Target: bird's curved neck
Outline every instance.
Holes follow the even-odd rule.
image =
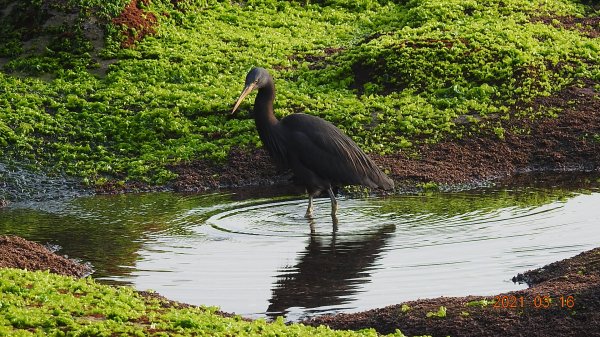
[[[271,79],[265,86],[259,88],[258,93],[255,100],[254,107],[254,116],[256,124],[259,130],[260,131],[273,126],[277,124],[277,120],[273,112],[273,105],[275,94],[275,88]]]
[[[263,144],[278,167],[285,168],[288,166],[287,159],[285,138],[282,138],[282,129],[273,112],[273,105],[275,94],[275,88],[272,79],[268,80],[267,85],[263,85],[259,90],[255,100],[254,109],[254,117],[258,133]]]

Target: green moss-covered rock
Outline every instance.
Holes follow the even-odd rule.
[[[589,32],[597,27],[561,25],[561,17],[585,17],[589,8],[566,0],[536,1],[487,1],[453,0],[442,3],[434,1],[281,1],[267,0],[232,3],[228,1],[138,1],[136,12],[156,19],[155,32],[125,48],[121,42],[128,36],[138,36],[136,30],[110,19],[121,16],[132,2],[119,0],[103,1],[54,1],[83,17],[95,17],[103,26],[103,47],[89,41],[85,25],[60,31],[43,50],[27,50],[29,38],[4,19],[1,29],[10,37],[0,75],[0,144],[4,160],[23,160],[84,178],[88,183],[101,183],[108,179],[139,180],[160,185],[176,176],[166,166],[196,159],[223,161],[232,147],[261,146],[246,101],[237,115],[228,114],[241,88],[246,71],[257,64],[271,70],[278,88],[275,110],[279,117],[298,111],[317,115],[335,123],[368,152],[388,154],[421,142],[435,142],[446,137],[463,137],[482,130],[504,137],[502,121],[518,116],[554,116],[558,111],[534,111],[524,107],[535,97],[546,96],[583,79],[600,81],[599,53],[600,41]]]

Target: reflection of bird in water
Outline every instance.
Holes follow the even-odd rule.
[[[271,157],[280,168],[293,170],[295,182],[307,188],[309,199],[306,217],[312,217],[312,199],[322,191],[327,191],[331,200],[332,216],[335,220],[337,208],[337,202],[331,187],[349,185],[362,185],[374,188],[392,189],[395,185],[354,142],[340,130],[332,124],[318,117],[301,113],[296,113],[287,116],[278,121],[273,114],[273,104],[275,96],[275,89],[272,77],[264,68],[253,68],[246,76],[245,87],[231,112],[235,112],[245,97],[255,89],[259,89],[254,104],[254,116],[259,136]]]
[[[359,235],[341,239],[336,236],[335,230],[331,237],[331,242],[327,245],[322,242],[323,236],[311,235],[305,251],[296,265],[281,270],[274,285],[267,313],[274,317],[287,314],[289,308],[298,307],[307,309],[339,306],[351,301],[353,296],[358,292],[361,284],[369,281],[370,270],[385,246],[387,239],[395,232],[395,225],[391,224],[382,227],[370,235]]]

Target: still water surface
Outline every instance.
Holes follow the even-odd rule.
[[[93,276],[102,282],[131,285],[140,290],[152,289],[169,298],[189,303],[220,306],[222,310],[256,318],[283,315],[291,321],[322,313],[359,311],[421,298],[440,296],[486,295],[524,288],[509,281],[515,274],[600,246],[600,190],[595,178],[573,183],[554,183],[549,187],[529,183],[529,187],[498,187],[459,192],[442,192],[374,198],[340,200],[339,221],[337,228],[331,222],[328,199],[318,199],[315,205],[315,217],[311,222],[303,217],[307,201],[301,196],[273,196],[273,190],[260,191],[249,198],[243,190],[219,193],[190,195],[170,193],[156,193],[109,196],[92,196],[56,201],[16,203],[0,211],[0,234],[16,234],[35,241],[61,246],[60,253],[91,262],[96,270]]]

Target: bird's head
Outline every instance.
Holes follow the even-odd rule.
[[[258,67],[255,67],[250,70],[246,77],[245,86],[242,92],[237,100],[233,109],[232,113],[236,111],[239,106],[246,96],[255,89],[259,89],[268,84],[272,79],[270,75],[266,69]]]

